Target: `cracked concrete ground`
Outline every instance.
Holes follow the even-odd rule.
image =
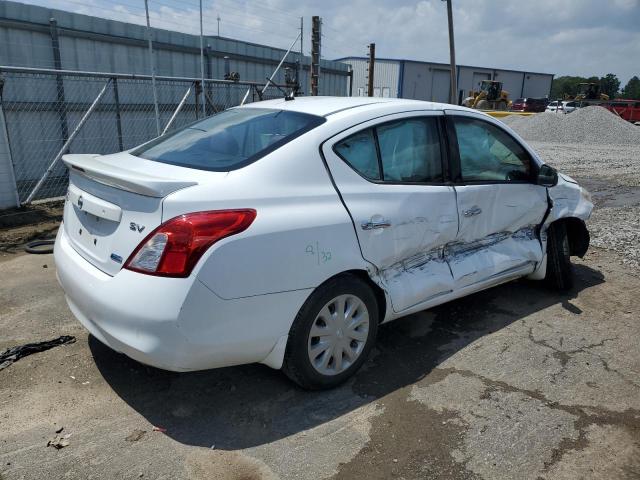
[[[263,366],[253,365],[186,374],[169,373],[145,367],[102,346],[78,325],[66,308],[50,256],[9,255],[0,264],[0,349],[70,333],[78,337],[77,343],[26,357],[0,372],[0,476],[3,480],[52,478],[279,479],[440,479],[640,479],[640,311],[640,277],[620,263],[614,253],[596,248],[576,264],[576,288],[564,296],[549,291],[541,284],[525,280],[506,284],[381,327],[377,348],[363,370],[347,385],[329,392],[303,392],[279,373]],[[46,445],[61,426],[70,446],[57,450]]]

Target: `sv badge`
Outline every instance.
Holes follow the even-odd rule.
[[[129,225],[130,230],[139,232],[140,234],[145,228],[145,226],[141,225],[138,224],[134,222],[130,222],[130,227]]]

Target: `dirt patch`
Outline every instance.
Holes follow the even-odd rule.
[[[0,211],[0,261],[10,258],[7,254],[20,253],[25,243],[37,239],[54,238],[62,219],[64,202],[59,201],[6,210]]]

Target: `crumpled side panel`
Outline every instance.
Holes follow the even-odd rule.
[[[381,272],[381,277],[392,301],[393,311],[399,312],[435,296],[451,292],[453,288],[453,279],[448,265],[443,255],[443,249],[439,248],[429,252],[419,253],[392,265]]]
[[[540,261],[542,257],[542,249],[536,234],[537,225],[530,225],[515,232],[501,232],[489,236],[476,242],[461,244],[455,244],[448,247],[446,257],[452,272],[455,290],[501,274],[510,270],[531,264],[532,270],[536,262]]]
[[[542,257],[542,249],[537,234],[537,225],[529,225],[514,232],[499,232],[474,242],[460,242],[450,243],[442,248],[414,255],[381,271],[380,278],[392,301],[394,311],[399,312],[418,304],[455,290],[501,274],[507,271],[529,264],[532,270]]]

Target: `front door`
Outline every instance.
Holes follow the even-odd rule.
[[[460,227],[455,243],[448,247],[448,257],[456,289],[511,273],[521,273],[527,270],[533,271],[537,263],[542,260],[543,252],[538,236],[537,228],[541,223],[548,207],[547,189],[534,183],[537,171],[536,164],[524,147],[502,128],[475,114],[446,116],[453,127],[449,129],[458,153],[456,163],[453,167]]]
[[[412,112],[389,116],[357,126],[338,135],[323,145],[323,153],[338,189],[354,222],[363,257],[375,266],[377,277],[390,296],[393,310],[399,312],[453,290],[453,278],[444,257],[444,246],[455,239],[459,227],[454,188],[443,183],[443,149],[441,145],[442,112]]]

